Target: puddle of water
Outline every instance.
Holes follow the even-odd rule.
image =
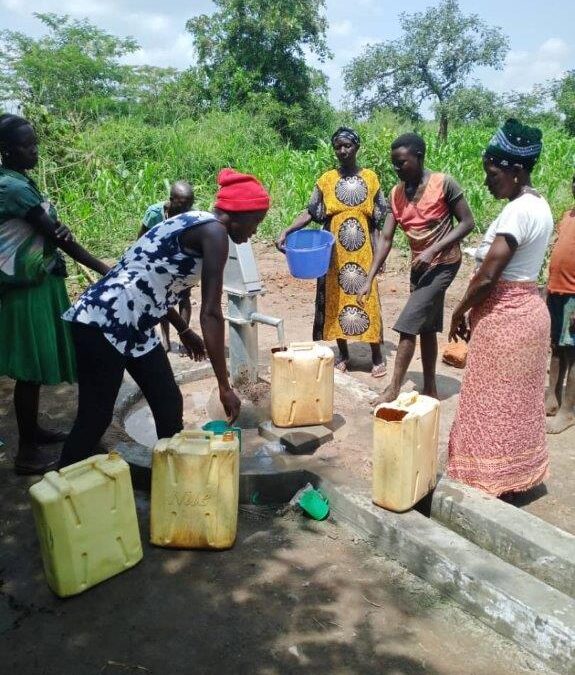
[[[199,428],[208,420],[225,418],[225,414],[219,401],[216,378],[207,378],[199,381],[186,383],[181,386],[184,409],[184,428]],[[240,415],[235,425],[242,429],[242,451],[247,453],[262,444],[263,440],[258,434],[258,425],[270,417],[269,384],[259,381],[256,385],[251,385],[245,393],[238,391],[243,404]],[[151,411],[145,402],[141,402],[132,408],[125,417],[124,426],[128,434],[139,443],[148,447],[154,446],[157,441],[154,421]]]

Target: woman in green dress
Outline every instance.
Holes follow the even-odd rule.
[[[67,437],[60,432],[43,429],[38,425],[38,413],[40,385],[75,381],[74,349],[67,324],[59,317],[70,305],[65,286],[65,265],[57,250],[61,249],[77,261],[104,275],[108,267],[75,242],[69,229],[59,222],[55,209],[42,195],[34,181],[26,173],[38,164],[38,141],[33,128],[27,120],[16,115],[4,114],[0,116],[0,285],[0,376],[5,375],[15,380],[14,403],[19,435],[19,443],[14,466],[18,474],[39,474],[58,467],[58,458],[41,449],[40,445],[61,442]]]

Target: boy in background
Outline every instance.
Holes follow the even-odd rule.
[[[151,228],[167,219],[191,210],[195,199],[193,188],[190,183],[182,180],[172,183],[168,200],[152,204],[147,208],[143,217],[138,237],[142,236]],[[179,305],[179,314],[189,327],[191,316],[191,306],[190,289],[187,289],[182,295]],[[160,323],[162,344],[167,353],[171,351],[171,346],[169,337],[170,329],[169,319],[162,319]]]
[[[546,399],[546,414],[552,418],[547,421],[547,433],[560,433],[575,423],[575,370],[573,366],[575,359],[575,206],[564,214],[557,226],[556,239],[550,259],[547,304],[551,317],[551,339],[552,353],[549,374],[549,388]],[[572,179],[572,193],[575,198],[575,174]]]

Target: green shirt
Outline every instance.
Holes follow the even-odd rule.
[[[33,207],[42,206],[55,221],[57,217],[55,209],[42,195],[33,180],[23,174],[0,166],[0,291],[7,286],[25,286],[40,283],[44,277],[53,267],[56,261],[55,255],[56,247],[24,219]]]
[[[167,215],[165,211],[165,202],[159,202],[148,206],[142,220],[142,226],[147,230],[148,230],[167,219]]]

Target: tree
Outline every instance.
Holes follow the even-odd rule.
[[[575,137],[575,70],[571,70],[560,81],[555,83],[553,90],[553,96],[558,110],[563,117],[566,130]]]
[[[345,87],[351,95],[355,109],[361,114],[368,114],[379,107],[389,107],[408,118],[418,112],[423,101],[430,101],[435,105],[439,119],[439,137],[446,140],[448,129],[450,99],[465,86],[468,78],[477,66],[486,66],[500,69],[509,48],[507,39],[500,28],[487,26],[476,14],[463,15],[456,0],[442,0],[437,6],[418,13],[400,13],[400,23],[403,33],[400,39],[368,46],[363,54],[353,60],[344,70]]]
[[[504,103],[502,97],[496,93],[480,85],[475,85],[458,89],[442,107],[451,123],[462,125],[475,122],[480,122],[487,125],[494,126],[500,122],[503,114]]]
[[[326,40],[327,21],[321,10],[325,7],[325,0],[213,0],[218,10],[212,15],[202,15],[189,20],[186,25],[189,32],[193,35],[198,55],[198,65],[196,69],[196,80],[205,82],[204,97],[212,102],[212,106],[225,110],[243,106],[258,99],[269,104],[274,116],[279,119],[282,132],[296,141],[285,119],[292,116],[289,108],[295,106],[311,121],[317,113],[317,105],[325,105],[325,77],[306,64],[306,52],[315,54],[321,63],[330,56]]]
[[[48,29],[48,33],[37,40],[16,31],[7,30],[0,32],[0,101],[16,101],[23,105],[45,106],[51,113],[64,114],[77,111],[92,116],[98,112],[114,110],[125,104],[123,86],[132,75],[132,67],[120,64],[120,57],[137,49],[138,45],[134,39],[116,37],[102,30],[85,20],[70,20],[68,16],[36,13],[35,15]]]

